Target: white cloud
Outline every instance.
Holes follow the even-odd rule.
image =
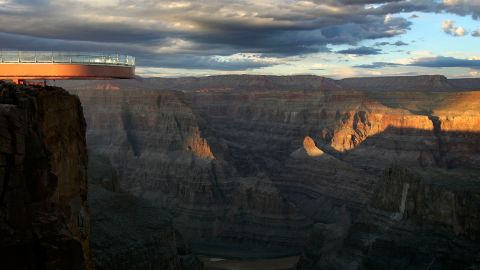
[[[272,57],[267,57],[260,55],[262,54],[250,53],[237,53],[232,55],[226,56],[213,56],[212,59],[217,62],[222,63],[245,63],[265,65],[271,65],[278,64],[282,63],[282,60],[278,58]]]
[[[100,1],[92,0],[76,0],[80,3],[82,3],[92,7],[114,7],[119,5],[119,1],[117,0],[104,0]]]
[[[464,28],[462,27],[457,27],[455,30],[455,35],[458,36],[464,36],[466,32]]]
[[[390,14],[386,14],[388,15],[385,15],[384,23],[386,24],[390,22],[393,18],[394,17]]]
[[[444,32],[453,36],[461,37],[466,35],[467,33],[467,32],[464,28],[460,26],[456,26],[454,21],[450,20],[444,20],[442,23],[442,29]]]
[[[404,65],[408,65],[412,63],[417,59],[422,58],[434,57],[435,56],[431,51],[425,50],[419,50],[415,51],[411,51],[410,53],[411,57],[405,58],[400,58],[393,61],[392,62],[396,64]]]
[[[445,0],[442,2],[446,5],[456,5],[463,2],[461,1],[463,0]]]

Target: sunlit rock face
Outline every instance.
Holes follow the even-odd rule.
[[[318,230],[332,230],[334,239],[343,239],[350,226],[355,226],[383,181],[385,170],[393,166],[407,167],[422,177],[429,176],[432,182],[441,182],[453,175],[478,181],[480,134],[478,97],[472,86],[475,82],[452,81],[440,76],[404,78],[369,79],[337,81],[318,77],[219,76],[204,78],[164,79],[147,79],[134,83],[107,82],[110,86],[91,84],[71,86],[72,91],[80,96],[84,106],[88,127],[87,138],[90,151],[108,158],[118,174],[120,189],[171,209],[175,226],[194,246],[210,254],[228,253],[233,256],[249,256],[241,249],[269,250],[276,255],[299,252],[316,222],[328,225],[316,226],[318,238],[329,234]],[[342,245],[324,248],[309,240],[309,247],[329,250]],[[340,225],[338,230],[327,224]],[[258,256],[273,255],[257,252]],[[406,198],[405,209],[410,207]],[[454,184],[445,186],[450,189]]]
[[[92,265],[90,259],[90,218],[87,203],[87,153],[85,137],[86,126],[79,99],[60,88],[46,87],[29,87],[8,85],[2,82],[0,86],[1,97],[0,102],[1,163],[0,178],[0,244],[1,256],[0,269],[90,269]]]
[[[314,141],[311,137],[307,136],[304,139],[303,144],[303,148],[306,153],[309,157],[318,157],[324,154],[325,153],[316,146]]]

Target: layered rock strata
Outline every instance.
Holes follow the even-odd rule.
[[[324,224],[316,226],[317,236],[328,235],[321,227],[331,232],[333,238],[341,239],[351,223],[356,224],[383,178],[386,168],[398,166],[408,167],[421,175],[430,175],[429,181],[440,186],[448,175],[467,176],[474,183],[478,181],[480,130],[479,98],[475,80],[449,80],[441,76],[336,80],[316,77],[216,76],[205,78],[166,79],[147,79],[126,85],[113,81],[71,87],[84,103],[89,128],[87,139],[91,151],[105,156],[117,171],[120,189],[172,210],[174,225],[197,249],[212,254],[221,253],[232,256],[248,256],[243,252],[227,252],[227,247],[237,250],[273,250],[275,255],[298,252],[316,222]],[[342,245],[333,245],[325,250],[337,249]]]
[[[298,265],[298,269],[477,269],[480,264],[479,225],[479,182],[456,175],[450,175],[449,179],[431,181],[433,173],[422,175],[410,170],[398,167],[394,167],[385,171],[385,175],[370,205],[348,230],[326,225],[318,225]]]
[[[301,214],[296,207],[282,197],[268,175],[262,173],[245,175],[241,174],[230,157],[228,146],[211,134],[203,119],[199,118],[185,102],[185,99],[180,92],[141,90],[130,91],[93,89],[77,91],[83,102],[89,127],[88,135],[89,151],[93,154],[105,156],[116,171],[120,189],[147,200],[156,205],[170,209],[175,227],[190,242],[195,249],[206,249],[228,256],[263,256],[258,246],[268,246],[274,251],[264,253],[269,256],[299,252],[303,239],[307,236],[311,222],[308,217]],[[237,246],[244,246],[243,250],[236,255]]]
[[[92,207],[92,230],[91,234],[92,250],[96,269],[131,269],[190,270],[203,269],[201,262],[191,253],[189,248],[179,233],[173,228],[170,215],[166,210],[152,204],[148,201],[138,198],[126,193],[106,189],[103,182],[94,181],[89,187],[89,203]]]

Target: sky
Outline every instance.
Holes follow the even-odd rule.
[[[198,76],[225,74],[250,74],[289,75],[308,74],[338,78],[365,76],[379,76],[441,74],[450,78],[471,77],[480,77],[480,0],[312,0],[308,1],[282,0],[205,0],[189,1],[117,0],[0,0],[0,47],[4,50],[53,50],[120,53],[136,56],[137,62],[136,74],[147,77],[158,76],[165,77]]]

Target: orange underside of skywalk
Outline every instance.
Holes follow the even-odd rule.
[[[5,63],[0,65],[0,79],[11,80],[17,82],[27,80],[57,80],[80,79],[130,79],[134,77],[135,73],[135,68],[131,66],[101,65],[90,64],[38,63]]]

